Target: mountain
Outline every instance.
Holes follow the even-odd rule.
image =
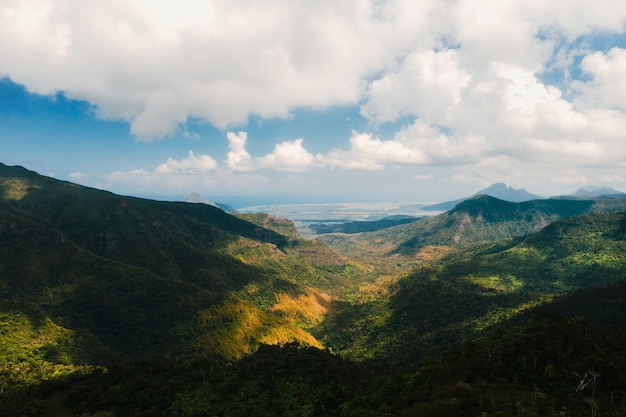
[[[602,187],[591,186],[585,187],[579,189],[570,195],[577,197],[586,197],[613,196],[622,196],[626,195],[626,193],[621,192],[614,189],[610,187]]]
[[[211,205],[155,201],[118,195],[48,178],[19,167],[0,166],[0,417],[21,415],[84,416],[339,416],[497,416],[624,415],[626,411],[626,307],[626,199],[613,197],[552,199],[513,203],[482,195],[466,200],[442,215],[369,233],[351,235],[345,246],[371,251],[357,263],[319,240],[301,240],[292,221],[261,213],[231,215]],[[410,267],[399,273],[384,273],[378,262],[397,272],[404,261]]]
[[[235,209],[229,205],[212,201],[195,192],[191,192],[184,201],[188,203],[200,203],[214,206],[219,208],[228,213],[235,212]]]
[[[364,271],[356,264],[324,245],[285,235],[230,215],[211,205],[156,201],[122,196],[46,177],[20,167],[0,165],[0,317],[0,322],[19,324],[0,334],[0,355],[13,349],[13,359],[32,354],[41,359],[61,358],[63,363],[113,361],[117,358],[164,354],[168,352],[178,355],[197,353],[235,358],[252,351],[262,343],[284,343],[295,341],[314,346],[322,346],[306,329],[330,310],[333,298],[343,287],[351,285],[351,277]],[[43,334],[41,343],[26,342],[18,349],[12,348],[11,339]]]
[[[586,199],[561,198],[533,200],[515,203],[484,195],[479,195],[462,202],[449,211],[408,224],[391,227],[383,230],[352,235],[335,234],[318,236],[317,239],[326,243],[349,256],[373,267],[379,268],[387,273],[405,267],[437,259],[452,252],[509,238],[524,236],[540,230],[556,220],[588,213],[612,213],[626,210],[626,198],[601,197]]]
[[[475,193],[472,196],[455,200],[422,207],[423,210],[442,211],[446,211],[451,209],[460,203],[469,198],[481,195],[486,195],[510,202],[521,202],[543,198],[541,196],[529,193],[524,189],[516,189],[506,185],[505,183],[495,183],[490,186]]]

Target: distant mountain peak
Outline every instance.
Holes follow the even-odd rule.
[[[498,198],[507,201],[516,202],[520,202],[543,198],[541,196],[529,193],[524,189],[517,189],[513,188],[502,182],[497,182],[473,195],[478,195],[483,194]]]
[[[422,208],[425,210],[431,210],[446,211],[451,209],[458,204],[469,198],[481,195],[487,195],[502,200],[512,202],[523,202],[543,198],[542,196],[536,195],[528,192],[524,189],[516,189],[507,185],[506,183],[501,182],[497,182],[484,189],[477,192],[468,197],[441,203],[425,207]]]
[[[196,192],[191,192],[184,201],[188,203],[197,203],[209,205],[219,208],[226,212],[231,213],[235,211],[234,208],[226,204],[217,203],[206,198]]]
[[[200,203],[210,205],[217,207],[216,203],[210,200],[209,200],[198,193],[196,192],[191,192],[184,201],[190,203]]]
[[[622,195],[626,193],[619,191],[607,186],[588,186],[580,188],[570,195],[578,197],[594,197],[610,195],[615,195],[617,194]]]

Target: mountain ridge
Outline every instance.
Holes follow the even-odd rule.
[[[335,234],[321,235],[316,238],[326,243],[352,257],[366,263],[368,259],[375,259],[384,268],[393,268],[397,264],[407,266],[417,264],[425,256],[432,260],[459,250],[504,239],[523,236],[540,230],[552,222],[560,219],[592,212],[607,213],[626,211],[626,198],[615,197],[575,198],[557,198],[534,200],[516,203],[502,200],[486,195],[477,195],[458,204],[451,210],[404,225],[395,226],[375,232],[365,232],[355,235]]]

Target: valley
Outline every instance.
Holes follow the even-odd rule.
[[[626,202],[623,195],[568,196],[513,202],[482,194],[471,196],[446,211],[424,211],[424,203],[259,207],[228,213],[210,204],[154,201],[115,194],[49,178],[28,169],[0,165],[0,415],[119,416],[413,416],[549,416],[618,415],[626,413]]]

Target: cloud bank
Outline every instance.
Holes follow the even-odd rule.
[[[271,169],[295,174],[318,169],[381,170],[391,166],[465,166],[467,174],[507,168],[521,176],[525,166],[560,167],[550,172],[553,177],[574,178],[577,169],[598,169],[598,177],[624,181],[618,171],[626,158],[626,84],[622,81],[626,68],[626,3],[604,0],[594,2],[521,0],[502,1],[396,0],[379,1],[359,0],[296,2],[287,0],[233,1],[184,0],[153,2],[145,0],[5,0],[0,6],[0,73],[42,95],[62,91],[67,97],[90,102],[99,118],[128,121],[132,133],[141,141],[159,140],[183,128],[189,118],[201,119],[225,131],[244,126],[252,115],[259,118],[288,118],[296,108],[323,109],[338,106],[357,106],[373,131],[358,131],[326,151],[314,154],[307,150],[307,136],[275,143],[272,153],[252,156],[246,148],[247,132],[226,133],[230,150],[221,165],[212,156],[189,153],[185,159],[169,159],[151,174],[239,173],[245,175]],[[377,137],[375,126],[404,121],[391,136]],[[432,178],[432,174],[419,171],[413,178]]]

